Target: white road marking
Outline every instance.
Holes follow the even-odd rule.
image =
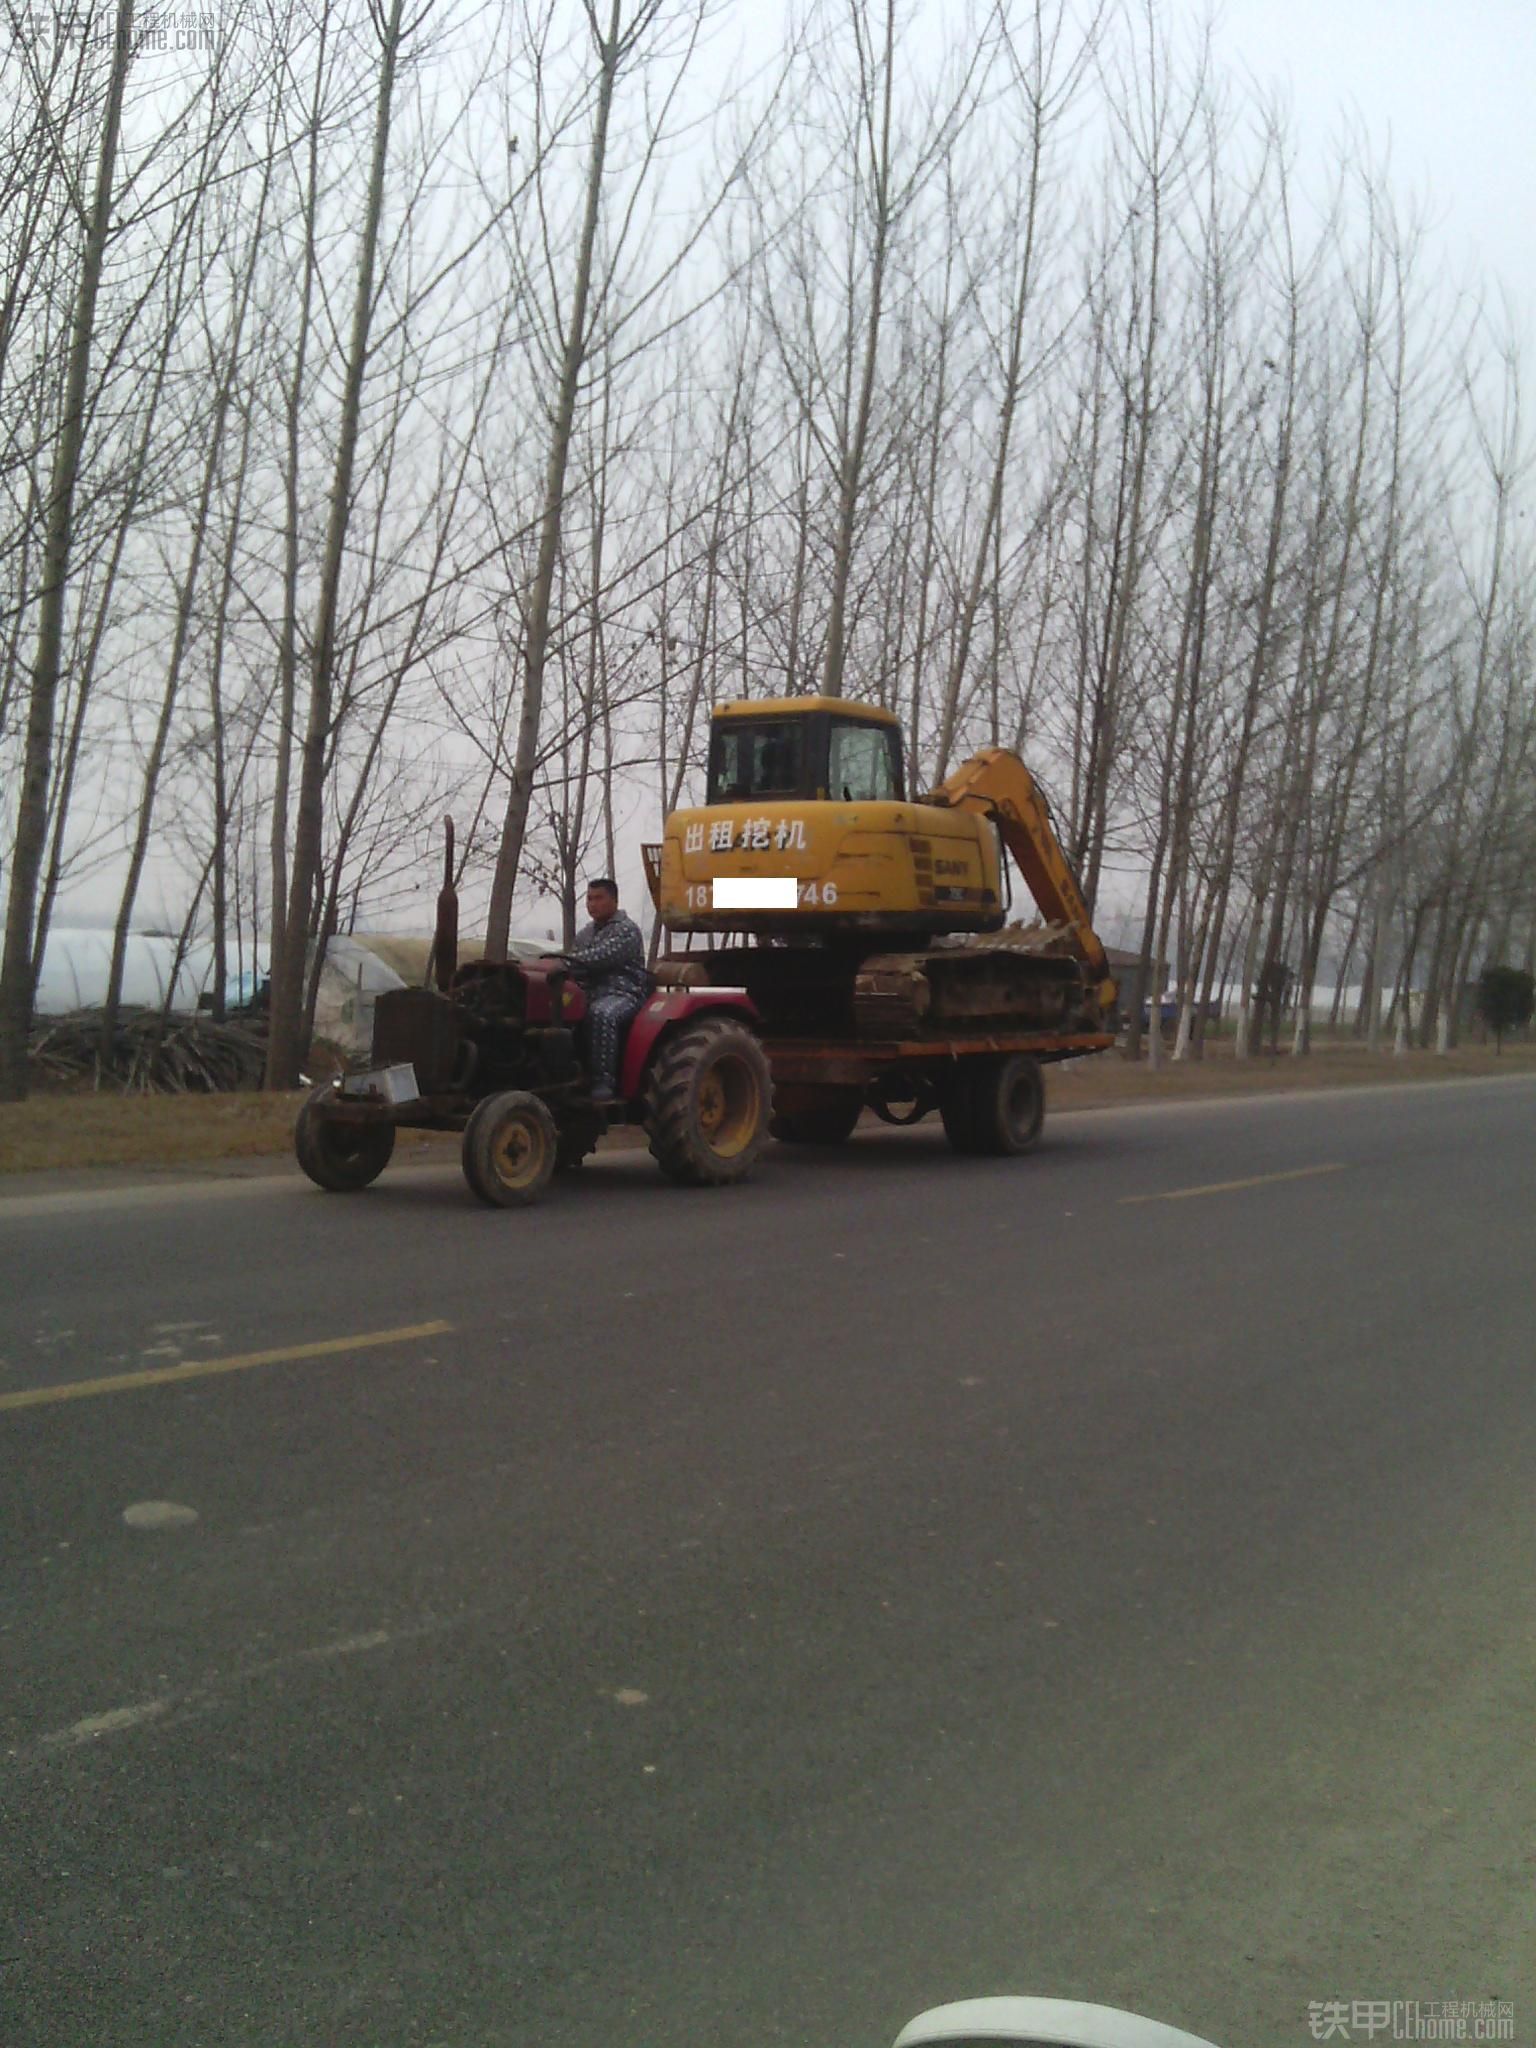
[[[187,1505],[165,1501],[143,1501],[131,1505],[124,1510],[122,1518],[126,1525],[135,1529],[158,1529],[187,1526],[199,1520],[198,1511]]]
[[[391,1640],[390,1632],[381,1629],[337,1640],[299,1652],[300,1657],[307,1660],[321,1660],[367,1652],[383,1646]]]
[[[155,1698],[134,1705],[84,1717],[62,1730],[44,1736],[40,1739],[46,1747],[64,1747],[92,1741],[103,1735],[120,1732],[154,1720],[168,1712],[174,1703],[171,1698]]]
[[[372,1650],[393,1642],[437,1632],[451,1624],[433,1621],[396,1631],[378,1629],[311,1646],[229,1673],[223,1683],[194,1687],[182,1694],[163,1696],[84,1717],[64,1729],[46,1733],[35,1739],[38,1748],[56,1749],[131,1730],[159,1720],[175,1711],[179,1719],[191,1713],[212,1711],[240,1685],[309,1662],[321,1662]]]

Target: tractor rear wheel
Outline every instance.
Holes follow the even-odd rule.
[[[781,1143],[832,1146],[846,1142],[853,1133],[863,1109],[863,1091],[858,1088],[826,1085],[798,1087],[780,1092],[769,1127],[770,1135]]]
[[[462,1150],[463,1175],[474,1194],[488,1205],[504,1207],[528,1206],[541,1198],[556,1168],[559,1138],[554,1119],[541,1097],[515,1089],[486,1097],[474,1110],[464,1131]]]
[[[294,1134],[295,1152],[299,1165],[315,1185],[328,1192],[356,1192],[370,1185],[382,1172],[392,1156],[396,1128],[389,1122],[360,1122],[328,1115],[325,1108],[334,1093],[328,1084],[311,1094],[299,1111]]]
[[[725,1185],[748,1176],[767,1138],[772,1082],[768,1060],[756,1036],[742,1024],[715,1018],[682,1029],[664,1040],[653,1061],[648,1082],[645,1119],[652,1154],[668,1178],[685,1185]]]
[[[1019,1156],[1033,1148],[1039,1137],[1044,1121],[1044,1088],[1039,1062],[1025,1053],[999,1057],[965,1058],[957,1071],[951,1106],[943,1107],[945,1127],[953,1148],[958,1152],[995,1156]]]

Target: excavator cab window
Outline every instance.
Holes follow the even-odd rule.
[[[899,734],[895,728],[833,718],[828,741],[828,792],[833,800],[862,802],[900,800],[903,794]]]
[[[713,729],[708,782],[708,802],[714,803],[800,795],[804,789],[805,720],[800,719],[724,720]]]
[[[849,802],[902,800],[904,794],[901,737],[897,727],[818,711],[794,716],[734,717],[715,721],[711,734],[707,802],[713,804],[791,797]]]

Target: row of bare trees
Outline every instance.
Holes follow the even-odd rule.
[[[1302,160],[1285,109],[1232,84],[1205,39],[1178,40],[1152,0],[816,0],[775,20],[706,0],[371,0],[367,10],[232,0],[179,50],[119,3],[64,28],[18,20],[0,79],[0,787],[6,867],[0,1094],[23,1093],[32,996],[50,924],[83,891],[114,904],[112,1029],[129,935],[151,900],[213,948],[215,1002],[237,971],[271,971],[270,1083],[297,1077],[327,938],[422,901],[429,836],[445,808],[460,817],[461,882],[499,952],[529,899],[557,899],[569,927],[587,862],[633,874],[636,839],[696,784],[709,705],[724,696],[816,690],[877,698],[900,713],[918,783],[986,740],[1021,747],[1045,783],[1099,919],[1178,991],[1177,1056],[1198,1052],[1212,998],[1236,990],[1240,1050],[1309,1036],[1317,986],[1370,1042],[1454,1035],[1461,991],[1488,957],[1529,962],[1536,933],[1530,544],[1519,360],[1497,313],[1445,283],[1446,259],[1357,139],[1328,159]]]

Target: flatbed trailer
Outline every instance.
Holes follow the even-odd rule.
[[[984,1055],[1026,1054],[1043,1065],[1112,1049],[1115,1041],[1109,1033],[1025,1034],[912,1041],[839,1044],[788,1039],[764,1039],[776,1085],[854,1084],[871,1082],[895,1069],[939,1075],[959,1060]]]
[[[1042,1070],[1046,1065],[1110,1049],[1114,1041],[1109,1032],[1028,1032],[888,1041],[832,1040],[763,1036],[775,1093],[771,1133],[782,1142],[827,1145],[848,1139],[866,1107],[887,1123],[906,1127],[937,1111],[955,1151],[1015,1156],[1034,1147],[1045,1121]]]

